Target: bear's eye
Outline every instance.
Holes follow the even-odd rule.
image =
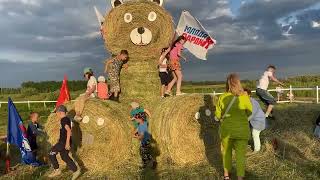
[[[152,11],[152,12],[149,13],[148,18],[149,21],[155,21],[157,17],[157,14],[156,13]]]
[[[131,22],[133,18],[131,13],[125,13],[124,18],[124,20],[126,23],[130,23]]]

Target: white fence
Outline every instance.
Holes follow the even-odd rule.
[[[318,105],[319,103],[319,86],[317,86],[313,88],[294,88],[291,86],[288,88],[282,88],[267,90],[270,92],[278,92],[276,93],[288,91],[290,94],[294,94],[294,91],[315,91],[316,93],[315,101]],[[46,109],[47,105],[47,103],[55,103],[58,101],[14,101],[15,104],[26,104],[28,105],[28,109],[31,109],[31,104],[38,104],[42,103]],[[302,103],[314,103],[311,101],[299,101],[295,100],[292,98],[289,99],[285,101],[282,101],[278,99],[277,103],[291,103],[295,102]],[[209,94],[215,96],[223,94],[224,93],[218,93],[214,91],[212,92],[214,93],[194,93],[197,94]],[[9,102],[1,102],[0,100],[0,109],[2,106],[2,104],[6,104]],[[255,93],[255,91],[252,91],[252,93]]]

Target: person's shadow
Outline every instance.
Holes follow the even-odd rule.
[[[141,171],[140,179],[145,180],[151,179],[154,180],[158,180],[160,179],[159,176],[156,165],[155,168],[146,168]],[[160,150],[158,146],[157,142],[151,135],[151,153],[152,157],[156,160],[157,157],[160,156]]]
[[[72,140],[71,138],[72,144],[71,151],[72,157],[77,165],[81,168],[81,172],[83,173],[87,171],[88,170],[85,166],[83,162],[77,154],[78,149],[82,147],[82,133],[79,122],[73,121],[72,132]],[[75,113],[75,111],[73,110],[68,113],[68,117],[72,119],[71,117],[74,117]]]
[[[198,121],[201,127],[200,133],[200,137],[203,141],[205,146],[206,156],[210,165],[210,166],[214,167],[219,175],[219,176],[222,175],[223,169],[221,153],[221,149],[219,133],[219,128],[218,123],[216,123],[214,119],[214,115],[215,107],[213,101],[213,97],[209,95],[204,95],[204,105],[200,108],[198,112],[200,113],[200,118],[198,118]]]

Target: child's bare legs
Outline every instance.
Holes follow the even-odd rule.
[[[267,118],[271,113],[274,106],[275,105],[270,105],[272,104],[268,105],[266,113],[265,114]]]
[[[224,169],[224,176],[226,180],[226,177],[229,177],[229,173],[227,169]]]
[[[177,77],[177,87],[176,94],[181,94],[181,88],[182,80],[183,76],[181,71],[179,70],[175,70],[175,73]]]
[[[229,177],[230,180],[230,176],[228,170],[224,169],[224,176],[226,180],[227,178],[225,177]],[[239,180],[243,180],[243,177],[238,176],[237,179]]]
[[[161,85],[161,89],[160,93],[161,97],[164,97],[165,89],[168,87],[164,85]]]
[[[82,119],[82,117],[81,116],[85,106],[86,101],[90,98],[89,97],[85,95],[81,96],[76,99],[75,105],[75,108],[76,116],[73,118],[77,121],[81,121]]]
[[[176,72],[172,72],[173,79],[172,80],[168,85],[167,88],[166,92],[169,93],[171,92],[172,88],[176,82],[177,81],[177,77],[175,73]]]

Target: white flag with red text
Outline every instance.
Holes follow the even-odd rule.
[[[180,18],[176,31],[179,36],[183,35],[184,36],[186,37],[187,41],[184,45],[185,48],[191,53],[201,60],[207,60],[207,54],[209,50],[213,48],[216,44],[216,40],[211,37],[198,20],[194,17],[187,11],[183,11]]]

